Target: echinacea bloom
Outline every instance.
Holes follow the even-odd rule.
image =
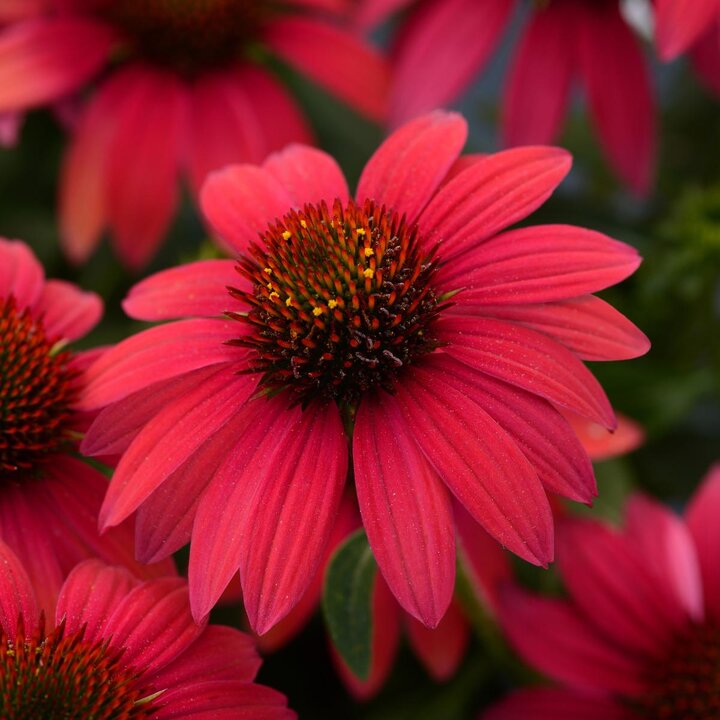
[[[619,0],[550,0],[533,8],[511,65],[503,99],[502,118],[503,143],[507,146],[554,142],[560,133],[574,82],[579,80],[587,96],[590,114],[608,161],[620,179],[638,194],[644,194],[650,189],[654,171],[656,141],[655,106],[649,71],[639,41],[621,16]]]
[[[382,575],[403,609],[431,628],[437,625],[451,601],[455,576],[455,532],[451,495],[498,541],[525,560],[543,565],[553,559],[553,525],[546,490],[587,503],[596,494],[591,464],[556,404],[613,428],[615,419],[605,393],[581,360],[637,357],[649,348],[645,336],[610,306],[589,294],[626,278],[641,262],[635,249],[590,230],[559,224],[503,231],[543,203],[570,169],[570,158],[564,150],[542,147],[520,148],[456,164],[468,130],[461,116],[437,112],[409,123],[389,137],[366,164],[353,200],[335,160],[320,151],[294,145],[259,166],[239,165],[211,174],[202,191],[202,206],[211,224],[239,259],[193,263],[151,276],[133,288],[123,307],[132,317],[149,320],[191,318],[150,328],[116,345],[92,366],[85,408],[107,407],[89,430],[82,447],[89,455],[123,452],[100,514],[101,527],[113,526],[137,511],[137,551],[144,562],[164,557],[191,540],[189,573],[192,609],[199,619],[211,609],[238,568],[250,625],[262,635],[290,611],[313,579],[332,531],[346,479],[353,477],[363,523]]]
[[[688,50],[695,69],[708,87],[720,96],[720,2],[716,0],[699,0],[689,3],[678,0],[655,0],[655,32],[656,42],[660,56],[665,60],[671,60]]]
[[[622,530],[591,520],[572,520],[558,526],[558,564],[569,598],[553,600],[510,587],[501,592],[500,617],[509,639],[525,660],[560,686],[522,690],[483,715],[485,720],[708,720],[720,716],[720,567],[717,556],[720,551],[720,465],[714,466],[690,502],[682,519],[654,500],[639,495],[630,500]]]
[[[192,191],[197,191],[207,172],[233,162],[260,162],[270,152],[292,142],[309,142],[309,131],[296,103],[273,75],[263,68],[269,54],[287,62],[374,120],[383,118],[386,86],[385,68],[380,56],[335,22],[333,13],[314,0],[192,0],[181,3],[169,0],[30,0],[24,5],[15,2],[0,18],[9,24],[0,32],[0,116],[55,102],[97,80],[91,99],[82,110],[62,170],[60,194],[61,235],[66,253],[80,263],[92,253],[105,226],[112,231],[118,254],[129,267],[142,267],[151,258],[167,229],[177,203],[179,174],[187,175]]]
[[[46,280],[41,265],[25,243],[0,239],[0,537],[20,558],[38,589],[41,606],[48,612],[53,608],[54,597],[67,573],[81,560],[92,557],[127,566],[143,577],[171,571],[171,560],[158,567],[143,568],[134,560],[132,528],[126,524],[100,538],[97,529],[97,517],[108,483],[106,477],[76,457],[80,434],[87,426],[89,418],[77,409],[84,385],[86,367],[97,355],[96,351],[74,353],[66,346],[91,330],[103,314],[101,298],[62,280]]]
[[[360,0],[355,7],[354,20],[362,29],[372,28],[397,11],[406,10],[399,31],[394,35],[390,49],[391,81],[388,113],[391,126],[397,126],[412,118],[437,108],[446,106],[461,95],[482,70],[491,56],[506,27],[516,3],[512,0]]]
[[[233,628],[205,624],[196,625],[190,613],[186,582],[177,576],[140,581],[124,568],[108,566],[97,560],[87,560],[73,569],[58,592],[55,613],[43,613],[34,586],[20,561],[4,543],[0,542],[0,695],[0,710],[3,718],[125,720],[185,718],[199,720],[289,720],[296,715],[286,707],[285,697],[272,689],[252,683],[261,663],[250,637]]]

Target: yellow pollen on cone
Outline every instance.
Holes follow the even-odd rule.
[[[312,312],[315,317],[320,316],[323,312],[321,308],[319,307],[315,307]]]
[[[366,268],[363,272],[364,277],[370,279],[374,277],[374,270],[370,268]]]
[[[288,297],[285,302],[286,306],[288,307],[292,306],[293,299],[291,298],[293,297]]]
[[[265,273],[269,275],[272,275],[273,270],[269,267],[265,267],[264,270]]]
[[[338,304],[336,300],[333,299],[328,302],[328,306],[330,309],[334,309],[336,308]]]
[[[292,234],[292,233],[286,230],[282,234],[283,239],[287,240],[291,238]]]
[[[365,257],[370,257],[374,255],[374,250],[371,248],[368,247],[364,248],[364,253]]]

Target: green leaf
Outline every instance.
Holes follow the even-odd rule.
[[[367,679],[370,672],[372,644],[372,597],[376,572],[375,561],[363,529],[354,533],[334,552],[326,572],[323,595],[323,612],[330,636],[335,647],[351,671],[362,680]]]

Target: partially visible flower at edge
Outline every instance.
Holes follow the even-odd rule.
[[[720,2],[716,0],[696,0],[690,3],[679,0],[656,0],[655,5],[656,42],[661,58],[667,62],[688,51],[694,68],[707,87],[720,96]]]
[[[605,154],[616,175],[637,194],[644,195],[651,190],[656,156],[656,112],[649,70],[640,43],[621,16],[618,0],[554,0],[530,4],[528,21],[511,60],[502,100],[501,139],[504,147],[556,143],[567,112],[572,86],[578,79],[587,95],[590,115]],[[369,0],[359,4],[358,23],[366,24],[380,21],[397,8],[410,6],[394,36],[391,59],[390,121],[396,125],[429,110],[449,104],[459,97],[481,72],[502,35],[517,4],[516,0],[429,0],[412,5],[408,0]]]
[[[187,175],[194,194],[208,172],[233,162],[258,162],[290,142],[310,142],[310,133],[301,112],[281,83],[263,67],[259,54],[272,53],[375,120],[384,118],[387,80],[382,57],[336,23],[334,16],[311,0],[292,0],[281,8],[269,0],[195,0],[180,7],[166,0],[148,4],[142,0],[46,0],[18,8],[5,19],[9,23],[0,33],[0,115],[10,119],[19,111],[55,102],[98,81],[79,119],[64,161],[60,182],[60,217],[62,246],[73,261],[84,262],[93,251],[105,226],[111,228],[118,255],[129,268],[141,268],[152,258],[172,219],[178,198],[178,175]]]
[[[43,268],[25,243],[0,239],[0,538],[20,557],[37,589],[42,609],[52,613],[57,592],[68,572],[81,560],[97,556],[110,563],[125,565],[142,578],[175,572],[170,558],[155,566],[143,566],[134,560],[132,523],[125,523],[100,537],[96,519],[109,482],[102,474],[77,457],[79,439],[93,417],[77,409],[84,389],[86,367],[100,355],[100,349],[74,353],[67,345],[88,333],[100,319],[103,309],[99,296],[86,292],[63,280],[45,280]]]
[[[509,639],[526,662],[556,682],[558,686],[520,690],[483,715],[484,720],[642,720],[710,719],[720,713],[720,574],[717,555],[720,551],[720,465],[715,465],[693,496],[682,519],[656,501],[638,494],[627,505],[625,526],[620,530],[593,520],[565,520],[558,525],[558,564],[569,598],[555,599],[538,596],[511,586],[500,592],[499,617]]]
[[[73,569],[56,595],[56,610],[50,614],[42,610],[37,591],[19,559],[6,544],[0,542],[0,700],[3,717],[40,718],[90,718],[106,720],[128,718],[161,720],[180,717],[199,720],[291,720],[296,714],[287,709],[285,697],[272,689],[252,683],[261,664],[250,637],[233,628],[194,622],[190,612],[186,582],[174,576],[142,582],[124,568],[108,566],[97,560],[87,560]]]
[[[468,130],[461,116],[437,112],[407,124],[382,144],[365,168],[353,201],[337,163],[321,151],[295,145],[258,166],[242,165],[212,174],[203,189],[202,205],[212,225],[241,259],[194,263],[152,276],[135,287],[123,305],[131,316],[147,320],[196,317],[148,329],[118,344],[93,365],[85,408],[106,407],[90,429],[81,447],[90,455],[124,451],[101,511],[101,526],[113,526],[137,511],[139,557],[146,561],[168,556],[191,539],[189,575],[193,613],[204,618],[239,567],[246,609],[253,629],[264,634],[296,605],[317,571],[335,522],[350,462],[365,530],[383,576],[402,607],[430,628],[438,624],[450,603],[455,583],[455,531],[451,495],[500,543],[529,562],[545,565],[553,558],[553,519],[546,491],[588,503],[597,493],[591,464],[575,434],[554,406],[563,406],[613,429],[616,420],[602,388],[581,361],[637,357],[649,349],[647,338],[623,316],[591,293],[617,283],[641,263],[636,250],[596,232],[560,224],[502,231],[541,205],[570,169],[570,156],[558,148],[521,148],[457,163]]]

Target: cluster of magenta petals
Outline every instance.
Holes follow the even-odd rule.
[[[287,709],[285,698],[278,692],[252,683],[261,663],[251,638],[232,628],[195,623],[190,613],[187,586],[181,578],[171,577],[141,582],[124,568],[107,566],[96,560],[82,562],[68,576],[57,595],[55,612],[43,617],[31,580],[17,557],[5,544],[0,542],[0,631],[0,639],[15,639],[20,626],[25,637],[32,637],[40,627],[48,634],[61,623],[66,636],[78,635],[82,638],[74,650],[80,654],[102,646],[119,657],[119,671],[134,679],[133,684],[154,699],[152,717],[158,720],[181,717],[227,719],[245,717],[261,717],[270,720],[289,720],[296,715]],[[63,667],[38,667],[38,673],[63,673]],[[77,691],[92,692],[92,685],[81,677]],[[5,653],[6,648],[0,648],[5,661],[13,661]],[[36,698],[27,698],[31,708]],[[21,687],[18,697],[23,699]]]
[[[531,562],[546,565],[553,557],[553,524],[547,491],[588,503],[596,493],[590,462],[559,409],[572,411],[612,429],[616,421],[604,392],[581,361],[633,358],[649,348],[643,333],[593,294],[631,275],[641,261],[634,249],[595,232],[571,226],[541,226],[505,231],[544,202],[570,169],[569,154],[555,148],[527,147],[487,156],[458,159],[466,138],[466,123],[454,114],[435,113],[411,122],[392,135],[372,157],[361,176],[355,198],[384,204],[417,225],[419,242],[437,246],[442,265],[437,281],[441,290],[461,289],[435,326],[444,346],[407,369],[393,394],[371,392],[360,401],[352,440],[355,484],[363,522],[382,573],[403,608],[429,626],[435,626],[446,611],[455,585],[455,538],[452,497],[504,546]],[[234,261],[212,260],[164,271],[137,284],[124,303],[130,316],[152,321],[185,318],[140,332],[111,349],[89,369],[85,408],[105,408],[87,435],[82,450],[99,456],[123,453],[101,512],[101,526],[109,527],[136,513],[139,558],[147,561],[165,557],[190,541],[190,598],[196,618],[205,617],[239,568],[247,612],[254,629],[264,633],[290,611],[310,582],[330,536],[348,470],[348,447],[339,410],[334,404],[311,403],[303,411],[282,394],[270,399],[256,396],[257,378],[242,373],[249,351],[226,344],[240,333],[239,323],[221,317],[222,312],[243,310],[225,289],[239,284]],[[205,214],[234,255],[242,254],[268,224],[294,207],[349,198],[348,186],[335,162],[322,152],[293,145],[259,167],[241,164],[211,175],[201,195]]]
[[[692,498],[682,519],[655,501],[640,495],[630,499],[622,531],[591,520],[566,521],[558,534],[558,562],[569,599],[541,597],[509,586],[500,602],[502,624],[511,642],[526,661],[557,683],[556,687],[519,691],[484,715],[485,720],[518,720],[531,717],[540,720],[640,720],[649,717],[714,717],[718,704],[717,629],[720,622],[720,586],[717,569],[720,534],[715,519],[720,508],[720,466],[714,466]],[[707,642],[706,656],[683,664],[683,656],[694,644]],[[666,679],[665,669],[679,674]]]

